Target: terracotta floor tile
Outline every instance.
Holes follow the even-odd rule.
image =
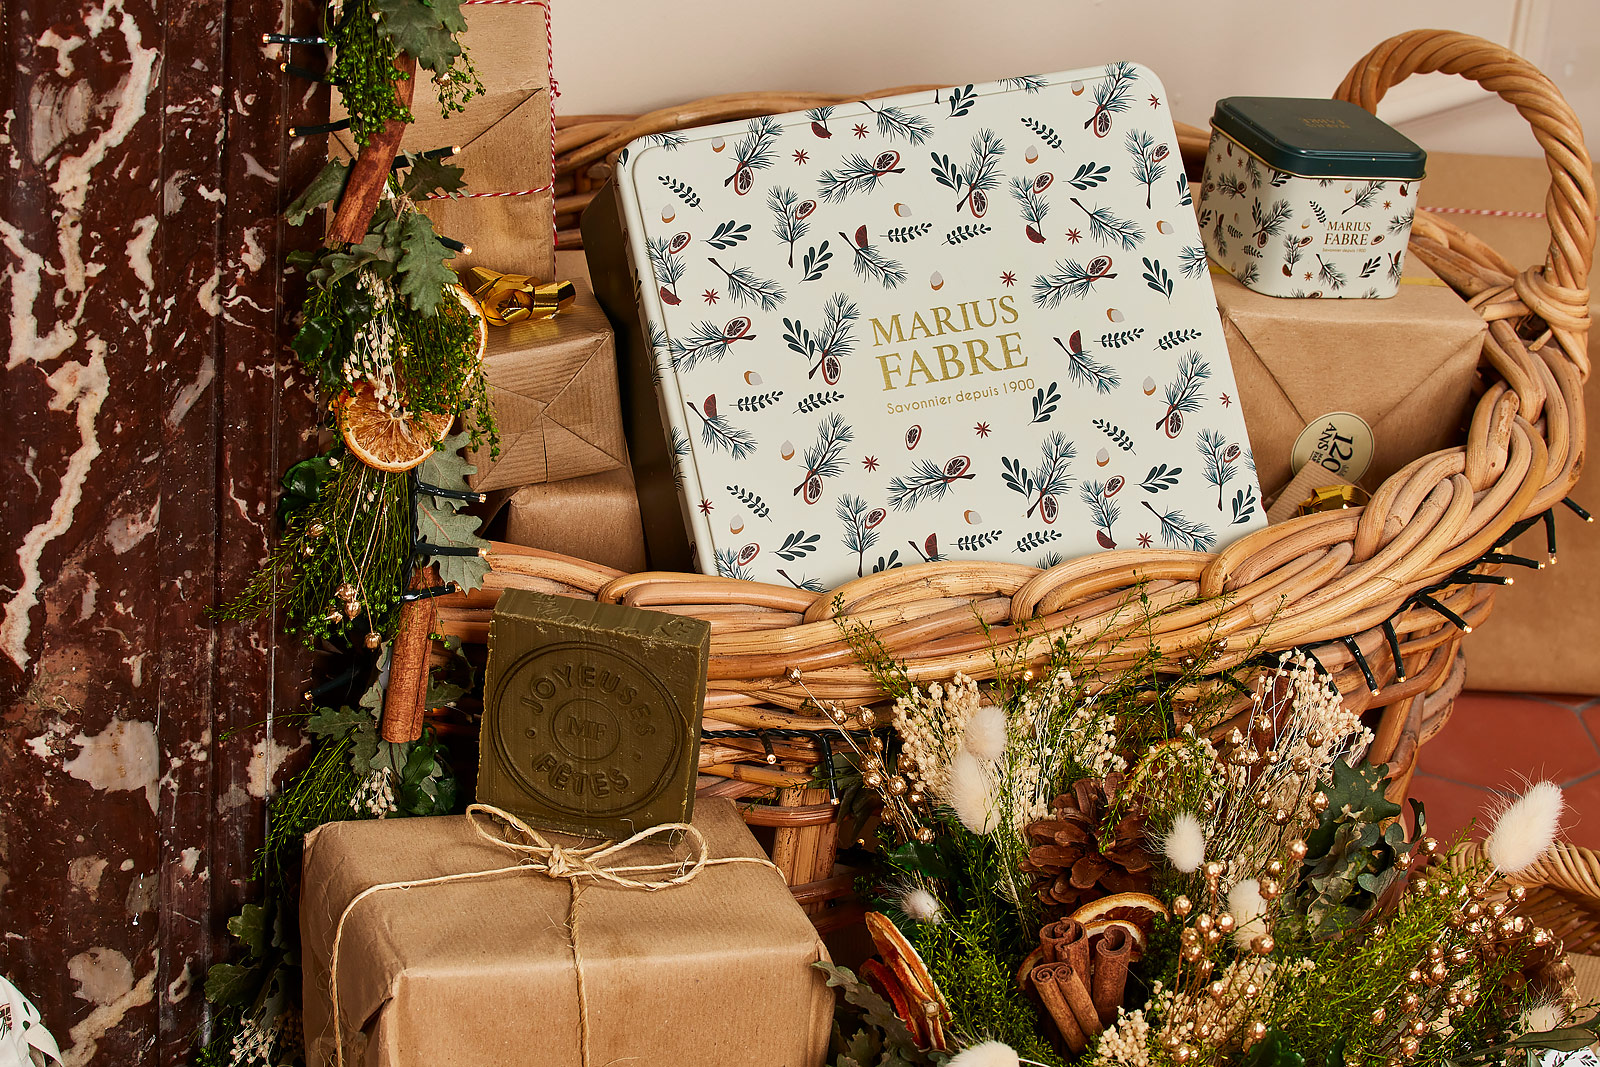
[[[1446,844],[1475,817],[1481,822],[1474,836],[1482,837],[1481,825],[1485,811],[1494,800],[1493,794],[1485,788],[1456,782],[1419,772],[1413,779],[1409,795],[1424,803],[1429,835]],[[1406,822],[1410,822],[1410,806],[1405,805]]]
[[[1549,778],[1561,784],[1600,770],[1600,753],[1578,714],[1568,707],[1520,694],[1469,692],[1461,694],[1449,724],[1423,748],[1418,770],[1431,775],[1495,789],[1514,789],[1525,779]]]
[[[1567,810],[1562,821],[1561,838],[1573,844],[1593,849],[1600,849],[1600,775],[1596,775],[1564,788]]]
[[[1528,694],[1531,699],[1543,700],[1580,710],[1589,708],[1600,704],[1600,697],[1590,694],[1561,694],[1557,693],[1547,694]]]

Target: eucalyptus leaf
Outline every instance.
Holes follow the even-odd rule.
[[[350,167],[346,160],[330,159],[302,192],[285,210],[285,217],[291,225],[300,225],[316,210],[339,199],[343,193],[348,179]]]

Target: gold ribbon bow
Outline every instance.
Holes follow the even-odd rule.
[[[579,1013],[581,1062],[586,1067],[590,1064],[590,1027],[582,958],[577,935],[579,893],[584,880],[599,882],[623,889],[652,892],[687,884],[709,866],[749,862],[779,870],[768,858],[756,857],[711,858],[703,833],[690,823],[667,823],[647,828],[620,842],[604,841],[585,846],[566,846],[550,841],[515,815],[491,805],[474,803],[465,812],[477,834],[488,843],[520,855],[520,861],[512,866],[375,885],[357,894],[345,908],[336,925],[329,958],[331,1008],[337,1067],[344,1067],[344,1045],[339,1004],[338,964],[339,946],[345,924],[358,904],[368,897],[384,891],[450,883],[512,873],[531,872],[569,883],[568,937],[573,956]],[[680,833],[689,846],[688,854],[675,861],[627,865],[608,865],[606,861],[657,838],[671,839]],[[512,840],[486,827],[480,815],[500,821],[523,838]]]
[[[568,280],[541,282],[529,275],[507,274],[474,265],[468,272],[471,278],[471,293],[481,306],[488,324],[496,326],[505,326],[524,321],[535,321],[553,317],[570,306],[575,299],[575,286]]]

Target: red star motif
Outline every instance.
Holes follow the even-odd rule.
[[[1069,242],[1075,244],[1081,242],[1081,232],[1075,229],[1070,229],[1065,236]]]
[[[869,471],[875,471],[879,465],[879,460],[873,456],[867,456],[862,461],[864,468]]]
[[[793,157],[797,165],[803,165],[808,162],[809,158],[808,153],[802,149],[798,149],[793,152]]]
[[[985,438],[990,434],[991,430],[989,426],[986,422],[979,422],[975,427],[975,433],[981,438]]]
[[[867,127],[863,124],[858,123],[854,125],[853,132],[857,138],[865,138],[868,132]]]
[[[1140,548],[1149,548],[1152,544],[1152,537],[1147,533],[1140,533],[1137,538],[1137,543]]]
[[[1219,398],[1223,407],[1230,407],[1232,402],[1231,398],[1228,394],[1224,393]]]
[[[1308,271],[1304,273],[1304,279],[1308,281],[1312,279],[1312,273]]]
[[[1156,108],[1160,106],[1160,100],[1158,96],[1154,94],[1150,94],[1149,98],[1149,103],[1152,108]]]
[[[1391,208],[1391,202],[1387,200],[1383,202],[1383,208],[1387,209]]]
[[[702,498],[698,506],[703,515],[707,515],[712,511],[714,506],[708,498]]]
[[[1001,281],[1003,285],[1010,287],[1014,285],[1016,278],[1014,272],[1007,271],[1002,273],[1001,277]]]
[[[708,289],[702,294],[704,299],[707,304],[716,304],[718,297],[718,291],[714,289]]]

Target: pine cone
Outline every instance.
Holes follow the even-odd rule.
[[[1034,876],[1033,887],[1048,921],[1071,913],[1083,904],[1111,893],[1131,891],[1146,892],[1152,886],[1151,863],[1143,844],[1145,820],[1137,810],[1123,814],[1114,828],[1110,847],[1102,852],[1098,839],[1110,800],[1116,793],[1123,775],[1111,774],[1102,779],[1081,779],[1066,793],[1052,801],[1053,816],[1027,825],[1025,833],[1031,850],[1020,866],[1023,872]]]

